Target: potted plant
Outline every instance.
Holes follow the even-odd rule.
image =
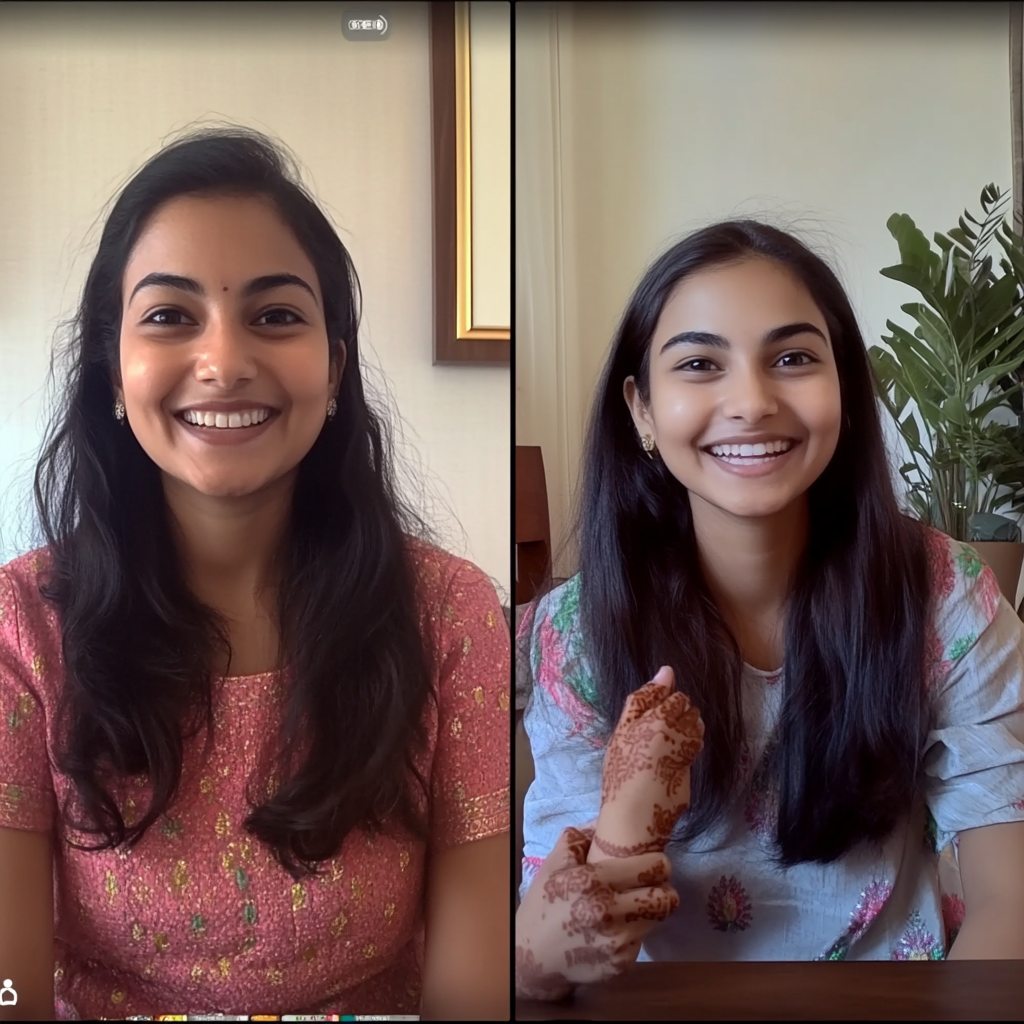
[[[916,325],[912,331],[888,320],[889,335],[882,338],[891,351],[873,345],[870,350],[882,397],[913,459],[899,469],[909,488],[907,497],[917,516],[954,538],[972,544],[994,571],[1006,598],[1014,604],[1024,551],[1018,520],[1024,508],[1024,375],[1024,240],[1007,226],[1004,215],[1009,197],[990,184],[981,192],[981,221],[966,211],[955,229],[934,235],[936,251],[907,214],[894,214],[886,224],[899,246],[900,263],[880,271],[885,276],[914,288],[925,301],[900,306]],[[990,250],[992,241],[998,242],[998,270]]]

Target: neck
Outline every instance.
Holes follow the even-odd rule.
[[[242,614],[264,606],[267,594],[276,589],[275,558],[287,527],[295,474],[289,474],[258,493],[230,499],[204,495],[164,475],[164,492],[171,514],[172,527],[189,585],[200,600],[224,612]]]
[[[738,517],[711,505],[691,493],[690,500],[701,567],[712,595],[727,621],[772,619],[781,616],[800,559],[806,546],[808,535],[808,506],[806,496],[778,513],[763,517]]]

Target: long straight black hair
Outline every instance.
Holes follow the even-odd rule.
[[[626,377],[634,376],[642,399],[649,401],[649,344],[672,288],[693,272],[754,258],[772,259],[802,281],[827,321],[838,371],[843,415],[837,450],[809,491],[810,537],[786,608],[784,706],[768,771],[778,791],[777,858],[782,865],[834,861],[862,840],[883,840],[906,810],[919,781],[921,748],[927,726],[924,695],[925,637],[930,585],[924,527],[901,513],[892,486],[875,395],[873,371],[852,308],[837,277],[821,258],[783,231],[751,220],[711,225],[676,244],[650,266],[632,296],[615,335],[593,408],[585,448],[579,520],[581,563],[581,625],[604,719],[614,725],[628,696],[666,664],[674,669],[678,687],[698,705],[705,723],[705,747],[691,770],[692,803],[676,838],[692,839],[718,819],[729,802],[744,739],[740,652],[708,590],[700,568],[688,492],[659,459],[645,458],[621,390]]]
[[[109,213],[70,334],[68,370],[35,474],[35,497],[53,568],[39,590],[59,611],[66,676],[60,707],[62,742],[56,766],[72,780],[81,804],[76,828],[104,839],[91,850],[136,843],[170,806],[182,778],[184,740],[205,728],[209,745],[213,724],[213,666],[218,650],[232,656],[226,621],[191,593],[175,548],[159,470],[130,431],[114,418],[112,379],[118,379],[123,270],[142,229],[161,206],[179,195],[263,197],[272,203],[315,266],[323,299],[330,357],[348,347],[336,410],[299,466],[285,541],[276,556],[281,664],[294,670],[277,745],[274,774],[282,781],[271,798],[253,807],[243,827],[268,846],[294,878],[316,871],[357,825],[378,831],[388,820],[424,840],[426,784],[414,758],[424,739],[423,710],[433,695],[433,653],[423,630],[411,547],[428,529],[395,493],[389,425],[371,410],[364,394],[358,349],[359,285],[350,255],[302,183],[296,165],[284,149],[256,131],[231,127],[194,130],[157,153],[126,185]],[[106,783],[110,769],[119,777],[147,778],[152,787],[152,803],[137,823],[128,825]]]

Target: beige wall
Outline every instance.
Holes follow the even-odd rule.
[[[428,486],[455,515],[439,520],[450,548],[474,560],[509,593],[510,374],[508,368],[432,367],[431,158],[428,19],[427,4],[389,4],[390,38],[379,42],[348,42],[341,34],[341,15],[350,4],[324,3],[159,4],[155,3],[0,4],[0,496],[0,560],[5,561],[29,546],[22,510],[43,421],[43,389],[55,326],[73,310],[100,231],[102,206],[169,134],[199,119],[225,119],[267,131],[289,145],[309,172],[307,180],[353,255],[364,294],[363,357],[384,372],[405,425],[406,456],[421,459]]]
[[[917,294],[878,275],[899,257],[885,224],[892,212],[908,212],[929,235],[953,226],[965,206],[975,209],[985,183],[1011,188],[1008,16],[1006,4],[630,5],[521,5],[516,23],[517,444],[540,444],[544,450],[557,546],[576,479],[585,415],[617,321],[646,264],[681,235],[712,221],[746,214],[794,229],[832,260],[847,287],[869,345]],[[563,573],[574,569],[571,551],[559,567]]]

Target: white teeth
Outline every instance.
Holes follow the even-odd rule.
[[[716,456],[723,457],[762,458],[787,451],[792,447],[794,442],[786,440],[740,445],[736,444],[728,445],[715,445],[710,448],[711,453]]]
[[[225,429],[245,427],[262,423],[270,414],[270,410],[262,409],[237,413],[218,413],[187,410],[182,415],[186,421],[195,425]]]

